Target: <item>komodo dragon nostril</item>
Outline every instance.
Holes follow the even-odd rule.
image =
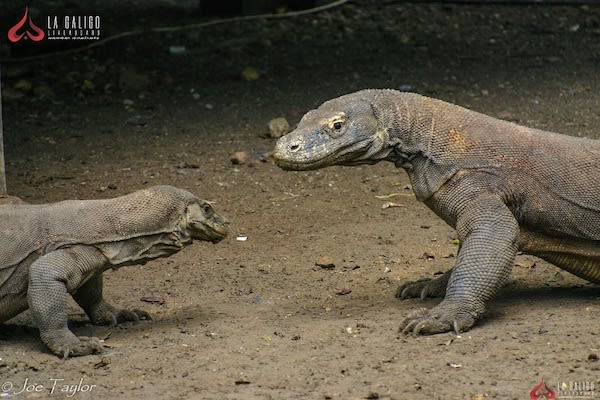
[[[300,148],[300,144],[298,143],[294,143],[290,145],[290,151],[294,152],[299,150]]]

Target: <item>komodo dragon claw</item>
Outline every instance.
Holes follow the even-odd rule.
[[[452,331],[457,335],[473,326],[475,322],[475,318],[468,313],[462,312],[449,311],[442,303],[430,310],[423,308],[417,310],[408,315],[401,323],[399,331],[405,334],[424,335],[442,333]]]

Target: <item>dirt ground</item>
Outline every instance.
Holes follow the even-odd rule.
[[[414,337],[398,334],[399,322],[414,308],[435,306],[437,299],[400,301],[393,296],[399,283],[433,276],[452,267],[457,250],[453,230],[413,197],[406,173],[387,163],[361,167],[336,167],[310,172],[283,172],[265,157],[275,142],[266,136],[268,120],[282,116],[294,125],[306,111],[335,96],[368,87],[400,88],[436,97],[521,124],[578,136],[600,137],[600,5],[556,6],[457,5],[357,2],[303,17],[248,21],[166,33],[147,32],[117,40],[85,52],[2,65],[6,163],[9,193],[32,203],[112,197],[155,184],[172,184],[215,202],[215,208],[232,222],[232,235],[219,244],[196,243],[172,257],[105,273],[105,298],[120,307],[145,309],[155,315],[154,323],[125,324],[114,328],[91,326],[79,308],[71,307],[72,328],[78,335],[95,335],[105,340],[106,353],[61,361],[44,348],[27,312],[0,327],[0,381],[2,398],[156,399],[525,399],[542,378],[562,398],[600,399],[600,292],[596,287],[531,256],[519,255],[509,284],[489,307],[486,317],[467,333]],[[69,2],[73,14],[102,14],[102,37],[143,27],[171,26],[206,20],[191,10],[166,2],[131,15],[131,9],[80,2]],[[60,50],[69,44],[45,42],[2,46],[3,59]],[[244,150],[252,156],[248,164],[232,165],[230,154]],[[2,14],[3,27],[9,27],[22,11],[16,8]],[[63,14],[40,2],[32,15]],[[335,267],[329,270],[314,265],[321,256],[332,257]],[[386,201],[401,203],[403,207],[381,208]]]

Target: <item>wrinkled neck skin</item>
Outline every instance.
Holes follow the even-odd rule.
[[[392,91],[382,90],[375,93],[372,101],[373,107],[378,123],[378,128],[366,152],[353,162],[358,165],[361,161],[372,164],[381,161],[393,162],[397,167],[401,167],[408,171],[412,170],[413,166],[412,161],[419,155],[425,153],[416,137],[414,127],[423,124],[423,117],[432,120],[431,114],[425,115],[415,111],[418,107],[409,107],[408,101],[412,103],[421,96],[408,93],[403,93],[399,95]]]
[[[449,179],[456,173],[456,166],[440,164],[433,154],[435,149],[440,146],[436,144],[436,133],[442,126],[446,126],[445,116],[436,111],[437,107],[433,100],[413,93],[404,93],[388,90],[377,91],[373,98],[373,107],[378,123],[378,130],[386,133],[379,135],[384,138],[385,146],[378,145],[371,152],[376,156],[381,156],[381,160],[393,162],[396,166],[404,169],[410,177],[414,192],[418,200],[423,201],[430,197]]]
[[[375,134],[366,141],[366,140],[361,143],[361,147],[364,152],[357,157],[344,162],[343,165],[349,165],[374,164],[383,161],[390,161],[396,163],[398,156],[395,152],[395,150],[397,139],[390,137],[390,129],[379,125]]]

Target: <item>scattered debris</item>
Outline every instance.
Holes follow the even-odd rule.
[[[237,151],[232,154],[230,158],[231,163],[235,165],[242,165],[247,163],[250,157],[248,152],[244,151]]]
[[[94,364],[94,368],[97,369],[104,368],[110,365],[112,361],[110,357],[110,356],[106,355],[108,356],[103,356],[100,361]]]
[[[384,209],[390,208],[393,207],[407,207],[403,204],[389,201],[383,204],[381,208]]]
[[[145,295],[140,298],[140,301],[155,304],[162,305],[166,304],[166,299],[162,296]]]
[[[336,291],[335,294],[340,295],[347,295],[351,293],[353,291],[350,289],[345,287]]]
[[[406,194],[398,192],[394,192],[386,195],[376,195],[375,198],[381,200],[383,200],[399,196],[406,195]]]
[[[255,68],[251,67],[247,67],[241,72],[241,76],[243,80],[248,81],[253,81],[259,79],[260,76],[258,71]]]
[[[237,236],[236,239],[238,241],[247,241],[248,237],[246,236]]]
[[[14,89],[24,92],[28,92],[32,90],[33,86],[31,82],[25,79],[21,79],[18,81],[13,85]]]
[[[324,269],[334,269],[335,267],[334,261],[331,257],[325,256],[324,256],[320,258],[315,262],[315,265],[320,267]]]
[[[186,46],[169,46],[169,53],[175,55],[179,55],[183,54],[187,52],[187,50]]]
[[[290,127],[289,123],[286,118],[282,117],[271,119],[268,124],[269,134],[270,138],[280,138],[286,134],[290,131]]]

